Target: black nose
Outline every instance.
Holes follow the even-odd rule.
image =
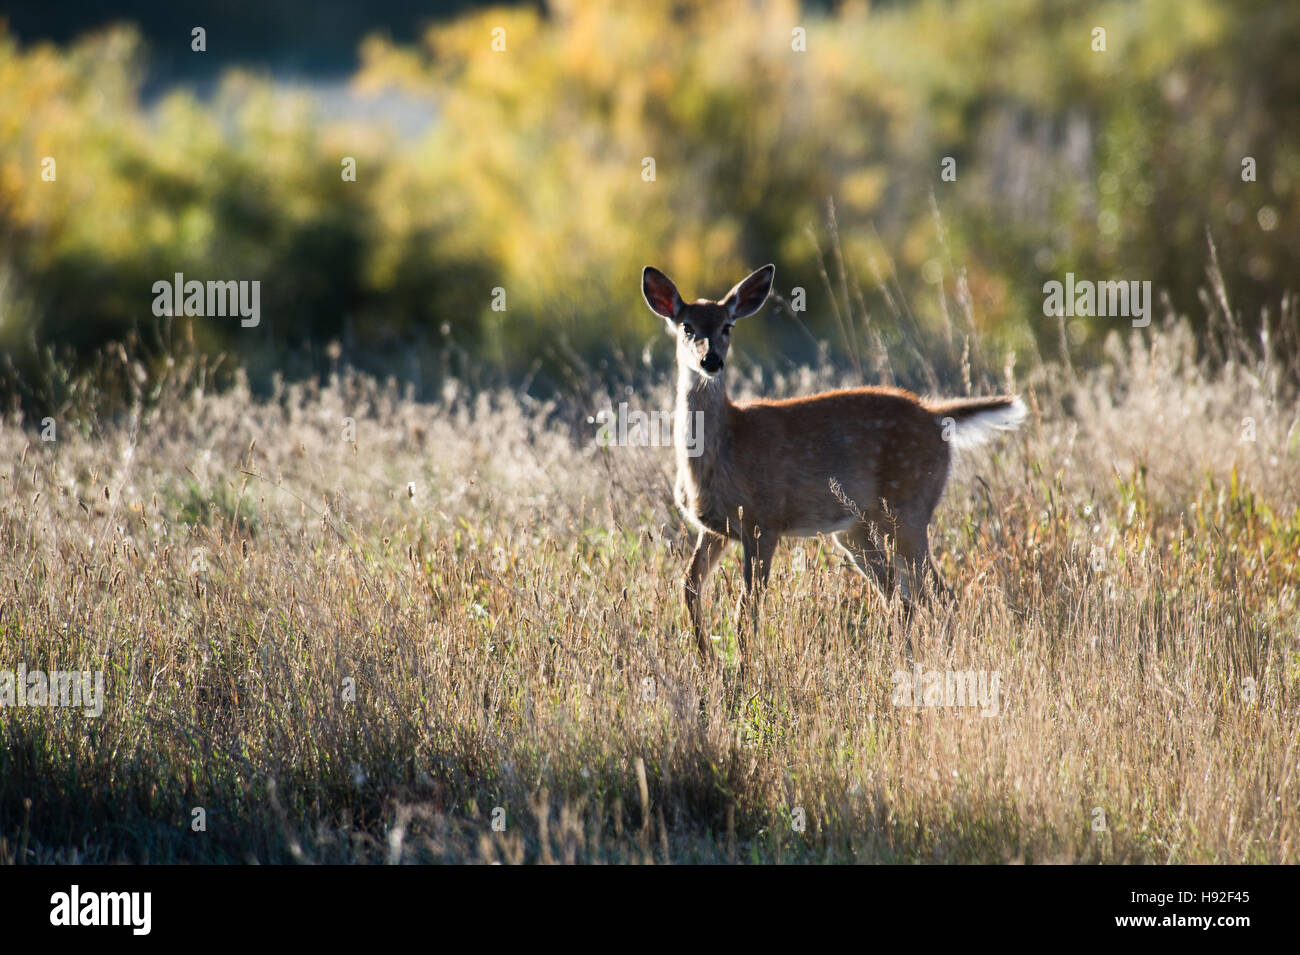
[[[701,367],[706,371],[712,373],[719,371],[723,366],[723,361],[716,353],[708,352],[701,361]]]

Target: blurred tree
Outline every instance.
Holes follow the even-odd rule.
[[[232,71],[208,101],[179,91],[146,108],[139,99],[142,53],[135,31],[115,28],[59,49],[0,36],[0,343],[11,350],[30,335],[86,353],[151,319],[151,283],[179,271],[198,279],[263,279],[263,326],[251,331],[211,320],[194,326],[203,344],[256,353],[341,337],[350,348],[403,351],[414,341],[447,335],[482,363],[515,374],[534,365],[639,353],[664,337],[638,298],[638,272],[648,262],[669,271],[688,295],[718,296],[751,267],[776,261],[778,291],[808,290],[802,323],[846,361],[868,340],[837,325],[820,269],[837,254],[863,289],[861,303],[886,344],[933,342],[953,311],[991,346],[1057,345],[1058,323],[1042,315],[1043,283],[1071,272],[1093,279],[1149,280],[1196,319],[1210,233],[1215,238],[1234,305],[1249,322],[1280,298],[1300,265],[1300,70],[1291,54],[1300,39],[1300,5],[1259,0],[1151,0],[1147,3],[1026,0],[924,0],[871,10],[862,2],[804,10],[791,0],[650,0],[636,5],[557,0],[546,7],[485,8],[430,27],[415,47],[374,36],[361,44],[357,96],[400,90],[431,104],[436,118],[424,137],[402,140],[378,116],[347,121],[321,116],[267,80]],[[755,319],[744,351],[757,359],[813,357],[805,330],[772,308]],[[1071,334],[1081,362],[1118,323],[1075,322]],[[358,156],[365,175],[344,183],[338,169],[341,155]],[[825,229],[826,200],[836,202],[839,243],[832,252]],[[41,181],[43,157],[58,159],[58,181]]]

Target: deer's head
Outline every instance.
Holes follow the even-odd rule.
[[[677,360],[705,379],[712,379],[720,374],[724,366],[730,342],[730,332],[735,321],[758,311],[769,295],[774,277],[774,266],[769,264],[755,271],[733,287],[723,299],[716,302],[701,298],[690,305],[683,301],[672,281],[661,271],[648,266],[643,270],[642,292],[651,310],[667,320],[669,331],[677,340]]]

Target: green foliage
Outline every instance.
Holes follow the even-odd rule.
[[[229,484],[218,484],[207,490],[194,478],[185,478],[178,487],[169,488],[166,493],[171,519],[177,524],[207,527],[222,523],[242,533],[251,533],[257,531],[258,519],[252,500],[248,495],[238,492]]]
[[[130,28],[85,38],[67,49],[25,48],[0,33],[0,342],[66,345],[83,354],[152,322],[150,284],[173,275],[263,280],[263,326],[247,331],[228,318],[196,322],[199,344],[258,353],[320,340],[395,352],[416,340],[457,342],[477,362],[510,372],[638,352],[661,336],[638,298],[638,270],[651,261],[675,276],[686,295],[718,296],[751,266],[776,261],[779,292],[805,287],[808,310],[796,320],[774,308],[755,319],[745,352],[759,359],[810,357],[805,327],[847,361],[854,342],[836,338],[819,248],[828,199],[835,203],[845,260],[886,343],[926,337],[958,302],[974,332],[1001,346],[1058,348],[1058,324],[1042,315],[1042,283],[1065,276],[1149,281],[1194,319],[1211,234],[1236,308],[1251,317],[1276,304],[1300,260],[1300,70],[1292,55],[1300,36],[1300,7],[1288,3],[1161,0],[1142,4],[989,0],[801,9],[795,2],[649,2],[630,5],[601,1],[479,11],[433,26],[415,49],[367,38],[353,89],[364,96],[398,89],[428,104],[435,118],[424,136],[401,138],[384,119],[332,120],[266,80],[232,72],[207,102],[179,91],[148,107],[140,102],[141,51]],[[1086,319],[1069,330],[1078,361],[1094,360],[1114,319]],[[341,157],[357,158],[357,182],[341,180]],[[40,181],[43,157],[57,158],[57,182]],[[956,182],[940,179],[943,158],[956,160]],[[1257,182],[1242,181],[1244,158],[1254,158]],[[496,287],[506,290],[506,311],[491,309]],[[1095,28],[1106,29],[1106,50],[1094,50]],[[492,49],[495,28],[504,28],[505,50]]]

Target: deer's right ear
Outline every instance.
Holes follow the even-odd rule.
[[[643,271],[642,291],[648,306],[657,314],[670,321],[675,321],[679,315],[684,304],[671,280],[662,272],[648,265]]]

